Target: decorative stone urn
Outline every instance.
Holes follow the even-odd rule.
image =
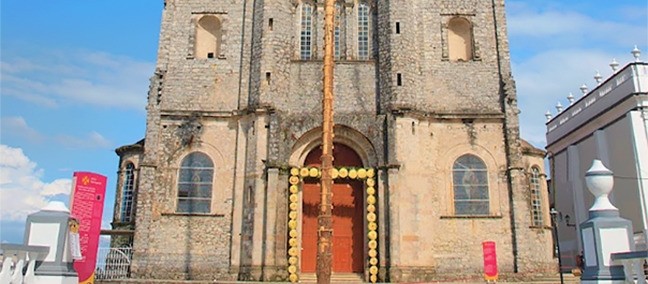
[[[614,183],[612,171],[606,168],[600,160],[594,160],[590,169],[586,172],[585,177],[586,184],[589,190],[596,198],[595,202],[589,211],[612,210],[619,210],[614,206],[613,206],[609,200],[608,195],[612,191]]]

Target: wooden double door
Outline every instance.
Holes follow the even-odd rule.
[[[362,181],[337,178],[334,182],[332,190],[333,247],[333,264],[332,271],[340,273],[358,273],[363,271],[364,245],[364,217],[364,193]],[[307,273],[316,272],[317,243],[318,235],[318,219],[320,200],[320,186],[319,179],[305,179],[302,187],[303,213],[302,217],[301,264],[301,271]],[[350,148],[342,144],[334,144],[334,167],[362,167],[362,162],[358,155]],[[321,149],[317,148],[310,152],[305,161],[306,166],[320,166]]]

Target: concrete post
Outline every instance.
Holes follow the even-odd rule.
[[[583,246],[584,260],[584,269],[581,279],[581,283],[624,283],[624,273],[622,265],[613,264],[611,258],[612,253],[629,251],[634,250],[633,231],[631,222],[620,217],[618,209],[611,204],[608,198],[613,186],[613,173],[603,165],[600,160],[594,160],[592,165],[585,175],[586,183],[589,189],[596,197],[594,204],[589,210],[589,219],[580,224],[580,235]]]
[[[31,246],[49,246],[49,252],[45,258],[41,261],[37,261],[35,271],[35,277],[37,283],[54,284],[78,284],[78,276],[73,267],[73,262],[68,245],[68,223],[70,216],[70,212],[62,202],[53,201],[40,211],[32,214],[28,215],[25,230],[24,244]]]

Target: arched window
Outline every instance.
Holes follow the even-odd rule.
[[[472,60],[473,56],[472,45],[473,45],[472,32],[472,25],[469,20],[461,17],[455,17],[450,20],[448,24],[448,43],[449,59],[455,61],[467,61]]]
[[[488,177],[487,169],[483,161],[477,156],[467,154],[460,157],[454,162],[453,169],[454,201],[455,215],[489,215],[489,200]]]
[[[531,210],[532,222],[533,226],[542,226],[543,224],[542,204],[541,185],[541,178],[539,169],[536,167],[531,168],[530,183],[530,190]]]
[[[365,60],[369,59],[369,6],[365,3],[360,3],[358,6],[358,12],[357,10],[358,20],[357,24],[358,32],[358,60]]]
[[[222,31],[221,22],[216,16],[204,16],[197,21],[196,29],[195,54],[196,58],[214,58],[219,56],[220,52],[222,37]]]
[[[212,186],[213,180],[213,174],[214,170],[212,161],[206,154],[199,152],[193,152],[185,157],[182,161],[179,171],[178,184],[178,193],[177,212],[182,213],[209,213],[211,209]]]
[[[313,6],[309,3],[302,3],[301,12],[301,17],[300,40],[300,59],[305,60],[311,59],[311,44],[313,24],[312,17],[313,19]]]
[[[120,212],[120,222],[130,222],[132,219],[133,199],[134,193],[134,175],[135,167],[133,163],[128,163],[124,169],[122,173],[122,178],[123,182],[122,189],[122,196]]]

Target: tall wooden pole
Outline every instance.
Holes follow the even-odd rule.
[[[332,151],[333,147],[333,100],[334,52],[334,26],[335,0],[325,0],[324,34],[323,85],[322,115],[323,119],[322,124],[322,144],[321,169],[322,173],[321,178],[321,203],[318,221],[318,234],[317,269],[316,274],[318,284],[330,283],[331,278],[332,260],[332,206],[331,202],[333,181],[331,175],[333,159]]]

